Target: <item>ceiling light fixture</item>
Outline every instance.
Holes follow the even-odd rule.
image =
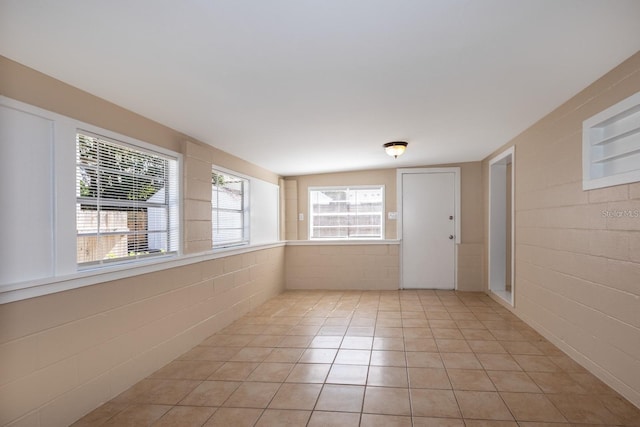
[[[384,144],[383,146],[387,154],[396,158],[404,153],[408,144],[407,142],[401,141],[396,141],[390,142]]]

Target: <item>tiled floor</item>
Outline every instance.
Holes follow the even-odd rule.
[[[170,426],[382,426],[389,427],[400,426],[526,426],[615,425],[640,426],[640,411],[578,365],[529,327],[485,295],[436,291],[357,292],[319,292],[287,292],[268,302],[78,421],[74,426],[114,426],[137,425]]]

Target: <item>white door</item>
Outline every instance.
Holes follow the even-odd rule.
[[[439,172],[435,173],[402,173],[402,288],[437,289],[455,289],[455,267],[456,195],[456,174],[452,172]]]

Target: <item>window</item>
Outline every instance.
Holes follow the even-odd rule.
[[[384,239],[384,186],[363,186],[361,187],[337,187],[309,188],[309,197],[310,239]]]
[[[81,265],[100,264],[111,261],[120,261],[160,255],[177,251],[178,245],[177,190],[177,159],[82,131],[76,135],[76,216],[77,238],[77,262]]]
[[[162,269],[165,261],[177,260],[181,243],[180,222],[181,154],[27,104],[0,95],[0,227],[3,244],[0,248],[0,304],[52,293]]]
[[[238,245],[247,244],[249,240],[248,223],[248,209],[247,205],[248,195],[248,180],[243,178],[213,169],[212,172],[212,239],[214,248],[218,248]]]

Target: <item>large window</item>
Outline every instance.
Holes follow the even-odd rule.
[[[91,134],[82,132],[77,134],[76,196],[77,262],[83,265],[97,264],[117,260],[127,260],[164,254],[177,251],[178,245],[177,190],[177,160],[171,157]]]
[[[238,245],[247,244],[249,240],[248,219],[248,181],[249,180],[214,169],[212,171],[212,239],[214,248],[218,248]]]
[[[309,188],[309,195],[310,239],[384,239],[384,186],[362,186],[360,187],[339,187]]]

